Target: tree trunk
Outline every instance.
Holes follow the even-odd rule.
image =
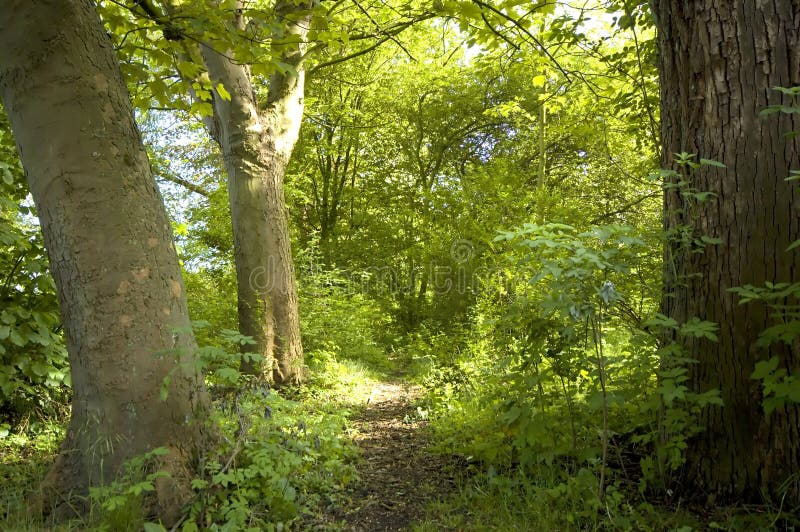
[[[265,107],[258,103],[248,66],[238,64],[207,46],[202,47],[203,59],[214,83],[222,83],[231,95],[230,102],[215,95],[214,108],[218,131],[217,139],[222,149],[227,170],[238,286],[240,331],[256,340],[257,348],[267,361],[266,368],[272,372],[271,378],[277,383],[296,383],[302,379],[303,353],[299,328],[298,299],[283,185],[287,165],[298,136],[303,114],[304,72],[302,66],[302,44],[274,42],[289,36],[297,36],[302,43],[310,22],[309,7],[287,3],[276,6],[279,16],[287,25],[284,35],[274,35],[273,46],[281,50],[278,55],[282,62],[295,68],[295,72],[277,72],[271,76],[268,98]]]
[[[125,460],[157,447],[169,448],[163,464],[174,476],[157,486],[158,506],[154,508],[168,523],[178,518],[180,505],[191,491],[179,481],[190,479],[191,459],[203,441],[203,420],[209,408],[201,376],[192,363],[196,346],[190,326],[182,277],[172,239],[170,225],[136,126],[128,95],[109,39],[90,0],[14,0],[0,12],[0,93],[9,116],[30,188],[35,201],[58,293],[73,381],[72,415],[62,452],[45,481],[45,497],[54,504],[112,479]],[[165,379],[170,379],[165,401],[160,396]]]
[[[792,477],[789,493],[797,501],[800,466],[800,408],[795,404],[764,415],[759,381],[749,379],[756,362],[780,355],[783,367],[798,371],[800,355],[785,346],[757,347],[754,342],[769,324],[768,310],[757,304],[740,305],[728,289],[747,284],[762,286],[767,282],[800,282],[800,252],[785,252],[792,241],[800,237],[800,192],[783,179],[800,166],[797,141],[783,135],[800,127],[789,115],[759,116],[759,111],[782,100],[772,88],[800,85],[800,3],[796,0],[757,1],[711,0],[654,0],[654,12],[659,30],[663,158],[664,168],[674,167],[674,153],[685,152],[726,163],[727,169],[704,166],[691,175],[692,187],[715,194],[691,217],[684,212],[685,199],[675,190],[665,193],[665,223],[667,230],[688,224],[696,234],[720,238],[723,243],[694,254],[668,248],[664,312],[682,323],[694,316],[720,324],[719,341],[687,340],[688,353],[699,362],[689,367],[691,388],[699,392],[715,388],[720,390],[725,406],[704,408],[698,423],[705,429],[689,447],[686,470],[691,491],[736,501],[761,499],[762,493],[777,495],[781,484]]]

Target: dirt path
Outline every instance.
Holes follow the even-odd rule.
[[[359,466],[359,479],[342,498],[342,506],[330,510],[332,519],[342,530],[363,531],[394,531],[403,530],[422,517],[425,504],[447,494],[454,486],[452,462],[446,457],[430,453],[426,449],[429,442],[423,429],[425,422],[420,419],[412,403],[421,391],[407,384],[379,383],[374,386],[367,407],[353,418],[356,431],[354,439],[361,451],[362,460]]]

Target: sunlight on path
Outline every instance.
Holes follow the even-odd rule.
[[[387,531],[404,530],[422,516],[425,505],[452,490],[454,481],[448,467],[448,458],[427,452],[428,438],[423,429],[425,422],[419,419],[413,401],[421,395],[420,388],[404,383],[378,382],[373,385],[365,408],[353,417],[355,433],[353,439],[361,451],[362,459],[358,466],[360,479],[341,497],[339,507],[330,510],[329,518],[337,524],[328,523],[333,529],[361,531]]]

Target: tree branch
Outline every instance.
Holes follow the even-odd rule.
[[[307,75],[311,76],[319,70],[347,61],[368,53],[376,49],[387,41],[391,40],[405,50],[394,38],[401,33],[415,24],[434,17],[436,15],[429,13],[424,13],[405,22],[398,22],[385,29],[378,27],[378,32],[384,36],[370,46],[347,55],[325,62],[316,65],[307,71]],[[322,43],[311,48],[306,54],[307,55],[325,48],[327,44]],[[349,41],[371,38],[366,34],[358,37],[358,39],[352,38]]]
[[[377,30],[385,35],[395,43],[399,47],[405,52],[412,61],[416,62],[416,60],[406,47],[398,40],[394,38],[394,35],[385,32],[383,28],[379,24],[369,13],[364,7],[359,4],[357,0],[351,0],[354,4],[375,26]]]
[[[553,55],[549,51],[538,38],[537,38],[515,18],[480,0],[472,0],[473,3],[494,13],[506,20],[516,27],[535,43],[540,49],[564,76],[568,82],[572,81],[568,72],[564,69]]]
[[[198,185],[195,184],[187,180],[167,172],[162,172],[157,177],[182,186],[188,190],[204,197],[208,198],[211,194],[211,192]]]
[[[307,75],[311,77],[319,70],[343,62],[347,61],[368,53],[376,49],[381,45],[389,40],[389,37],[385,37],[368,47],[347,55],[322,63],[316,65],[307,71]]]
[[[657,197],[661,195],[661,191],[653,192],[642,196],[633,201],[628,203],[613,211],[605,213],[591,220],[589,224],[594,225],[604,221],[616,215],[625,213],[637,205],[651,198]]]

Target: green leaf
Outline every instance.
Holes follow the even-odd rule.
[[[719,327],[715,322],[703,321],[695,317],[680,327],[680,334],[683,336],[691,336],[697,338],[706,338],[713,341],[717,341],[718,337],[715,334]]]
[[[788,399],[794,403],[800,403],[800,378],[796,377],[792,377],[787,384],[787,395]]]
[[[10,333],[9,337],[12,343],[20,347],[24,346],[27,342],[26,341],[16,330],[12,330]]]
[[[231,101],[231,96],[222,83],[218,83],[216,87],[216,90],[219,95],[222,99],[227,101]]]
[[[34,362],[30,365],[30,369],[35,376],[41,377],[47,375],[49,370],[48,366],[37,361],[38,362]]]
[[[139,495],[144,492],[151,492],[155,490],[155,489],[152,483],[148,481],[144,481],[133,485],[128,488],[128,493],[135,495]],[[147,526],[145,524],[145,530],[147,530]],[[155,530],[162,530],[157,528]]]
[[[211,481],[214,484],[226,487],[236,479],[233,474],[225,472],[220,472],[213,475]]]
[[[224,367],[219,369],[215,373],[215,375],[222,380],[230,383],[235,384],[238,380],[240,376],[240,372],[233,368],[228,367]]]
[[[601,391],[596,391],[587,398],[587,404],[591,410],[598,411],[602,409],[604,404],[608,405],[621,404],[621,397],[609,392],[604,395]]]
[[[191,106],[191,110],[201,116],[213,116],[213,106],[209,103],[205,101],[194,101]]]
[[[698,401],[700,405],[707,405],[724,406],[724,402],[721,397],[719,389],[711,389],[698,396]]]
[[[669,406],[676,400],[681,400],[685,399],[685,395],[687,390],[686,386],[680,385],[676,385],[675,381],[671,379],[665,379],[656,391],[662,396],[664,403]]]
[[[665,379],[675,379],[679,377],[685,376],[688,372],[687,368],[683,367],[674,368],[667,370],[663,370],[656,372],[659,376]]]
[[[716,167],[721,168],[727,168],[726,165],[720,162],[714,160],[701,158],[700,160],[700,164],[703,165]]]
[[[800,96],[800,86],[790,87],[789,88],[785,87],[776,86],[772,89],[781,93],[792,96]]]
[[[501,415],[500,418],[506,426],[510,426],[514,424],[520,417],[522,413],[522,409],[517,406],[513,406]]]
[[[181,528],[182,532],[199,532],[199,528],[197,524],[193,520],[189,520],[184,523]]]
[[[750,378],[754,380],[762,380],[769,376],[778,367],[779,359],[776,355],[768,360],[756,363],[755,367],[755,371],[751,374]]]
[[[49,336],[46,336],[39,333],[31,333],[28,339],[42,346],[46,347],[52,344],[51,340],[50,340]]]
[[[685,194],[686,196],[691,195],[700,203],[706,202],[709,197],[716,197],[716,194],[711,192],[695,192],[697,193]]]
[[[158,523],[147,522],[143,524],[143,532],[167,532],[167,529],[162,525]]]
[[[197,63],[190,61],[186,62],[180,62],[176,65],[179,71],[184,77],[191,79],[195,78],[199,74],[201,70],[200,66]]]
[[[548,15],[555,13],[555,10],[557,2],[550,0],[542,0],[538,1],[535,9],[537,13]]]
[[[706,244],[715,245],[722,244],[723,240],[719,238],[707,236],[701,236],[701,241]]]
[[[291,64],[279,61],[275,63],[275,66],[281,74],[286,75],[297,76],[297,70],[295,66]]]
[[[770,106],[760,111],[759,115],[763,117],[769,115],[774,114],[779,112],[785,114],[796,114],[800,113],[800,107],[795,106],[791,106],[773,105],[775,106]]]
[[[780,112],[781,108],[780,106],[770,106],[764,109],[763,109],[759,112],[759,116],[763,117],[766,116]]]
[[[246,362],[251,362],[255,364],[262,362],[264,358],[262,354],[256,353],[242,353],[242,360]]]
[[[768,415],[772,413],[775,409],[784,405],[785,403],[784,399],[776,397],[771,396],[764,399],[763,404],[764,412]]]
[[[167,374],[164,378],[161,385],[159,395],[162,402],[167,400],[169,392],[169,388],[171,380],[171,376]]]
[[[661,327],[671,329],[678,329],[678,322],[672,318],[666,316],[662,314],[658,313],[654,317],[644,321],[643,325],[647,327]]]
[[[165,456],[169,454],[170,452],[168,448],[164,447],[158,447],[153,449],[149,452],[145,454],[146,459],[147,458],[151,458],[157,456]]]

